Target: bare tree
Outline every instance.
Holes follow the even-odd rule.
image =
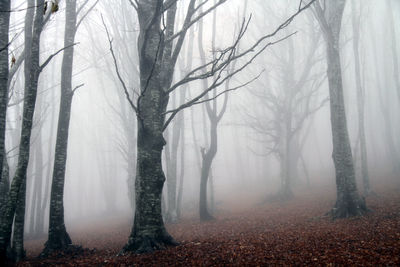
[[[332,134],[333,144],[333,153],[332,155],[335,167],[336,176],[337,196],[336,203],[330,214],[335,218],[340,218],[361,215],[368,211],[364,200],[359,196],[356,183],[351,149],[348,132],[344,101],[341,68],[340,45],[340,33],[343,14],[346,2],[345,0],[340,0],[336,1],[323,1],[322,4],[317,0],[315,7],[316,15],[321,27],[326,42],[327,64],[327,71],[329,87]]]
[[[269,200],[287,200],[293,197],[292,187],[298,175],[298,165],[302,155],[302,151],[307,135],[300,140],[301,133],[307,121],[326,103],[327,99],[319,100],[319,91],[326,77],[317,71],[321,59],[317,52],[321,39],[321,33],[315,29],[315,21],[308,15],[308,29],[303,29],[303,34],[297,38],[303,38],[302,42],[307,44],[305,50],[298,53],[293,39],[288,40],[277,49],[272,49],[274,58],[273,69],[269,71],[259,90],[250,91],[259,99],[259,111],[253,115],[248,114],[250,127],[261,137],[261,143],[266,144],[261,155],[275,155],[280,165],[280,188],[277,194],[266,198]]]
[[[263,36],[242,52],[236,53],[239,42],[245,34],[248,24],[244,20],[231,46],[218,52],[214,59],[188,72],[183,78],[172,85],[172,80],[176,63],[182,47],[188,29],[217,7],[226,2],[226,0],[220,0],[215,4],[211,4],[204,12],[199,11],[200,7],[205,6],[208,1],[201,2],[196,6],[197,0],[191,0],[188,5],[183,24],[181,29],[175,30],[175,22],[177,7],[177,1],[173,0],[164,1],[160,0],[139,0],[131,3],[137,11],[140,28],[138,44],[140,77],[140,92],[136,104],[129,98],[132,109],[137,113],[138,126],[137,159],[137,174],[135,183],[136,197],[136,205],[135,216],[131,234],[127,243],[121,253],[132,251],[141,253],[163,248],[167,245],[173,245],[177,244],[168,233],[165,228],[161,213],[161,195],[165,178],[162,168],[162,152],[165,142],[163,132],[178,113],[185,108],[212,100],[214,98],[204,99],[207,93],[218,88],[235,75],[250,65],[252,61],[268,47],[282,40],[266,41],[286,26],[300,13],[311,5],[312,1],[306,5],[300,5],[296,13],[280,25],[273,33]],[[205,90],[175,109],[167,110],[169,95],[180,86],[196,80],[204,79],[214,77],[213,81]],[[230,73],[226,72],[231,63],[245,56],[249,56],[242,65]],[[112,41],[109,35],[109,40],[111,53],[117,65],[112,47]],[[234,90],[245,85],[245,83],[229,89]],[[215,97],[219,96],[228,90],[218,93]],[[124,84],[122,78],[120,83]]]

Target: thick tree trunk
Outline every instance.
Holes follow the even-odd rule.
[[[318,1],[316,4],[316,13],[323,31],[326,43],[327,59],[327,71],[330,100],[330,107],[332,134],[333,151],[332,156],[334,162],[336,178],[337,196],[336,204],[330,213],[335,218],[342,218],[364,214],[367,210],[365,200],[359,196],[356,183],[352,154],[348,132],[344,101],[339,40],[343,13],[346,2],[345,0],[339,0],[337,1],[331,1],[327,2],[325,7],[329,12],[324,12]]]
[[[163,34],[160,27],[163,1],[153,0],[151,1],[138,1],[138,15],[140,27],[140,32],[138,40],[138,45],[140,68],[140,95],[137,108],[138,129],[137,144],[137,158],[135,188],[136,206],[132,230],[127,244],[122,248],[122,253],[131,251],[137,253],[145,253],[164,248],[169,245],[177,244],[166,230],[163,222],[161,206],[162,191],[165,180],[165,176],[162,169],[162,151],[166,143],[163,136],[165,113],[169,98],[165,91],[171,84],[175,63],[170,61],[172,41],[161,48],[163,40]],[[174,20],[176,9],[176,3],[167,12],[166,35],[170,36],[174,31]]]
[[[200,220],[205,221],[214,219],[212,215],[209,213],[207,205],[207,184],[212,163],[213,160],[217,152],[218,141],[217,136],[217,127],[218,123],[216,119],[210,119],[210,145],[206,152],[202,150],[202,167],[201,171],[200,190],[199,210]]]
[[[143,118],[138,118],[138,137],[137,174],[135,182],[136,196],[136,207],[133,227],[128,242],[123,249],[122,253],[130,251],[138,253],[144,253],[159,249],[163,249],[168,245],[175,245],[176,243],[166,230],[161,213],[161,202],[163,185],[165,181],[165,177],[162,168],[162,150],[165,144],[165,141],[162,134],[162,129],[163,119],[158,116],[154,117],[156,114],[155,110],[160,107],[160,94],[156,97],[146,97],[147,93],[142,100],[141,107],[144,112],[140,113]]]
[[[48,237],[45,247],[41,255],[45,256],[53,251],[66,249],[72,242],[66,230],[64,219],[64,188],[68,146],[69,129],[71,109],[73,95],[72,84],[72,74],[74,49],[73,45],[76,31],[76,0],[66,1],[66,18],[64,40],[64,47],[67,47],[64,51],[61,72],[61,94],[56,143],[51,192],[50,203],[49,226]]]
[[[37,92],[38,80],[41,69],[39,65],[40,35],[43,28],[43,8],[44,0],[37,0],[36,5],[34,1],[28,1],[28,5],[37,7],[35,13],[33,9],[28,9],[26,17],[25,32],[25,46],[31,48],[26,51],[25,68],[25,77],[24,104],[19,152],[17,168],[15,175],[12,182],[5,207],[5,212],[1,219],[0,232],[0,261],[6,259],[6,250],[10,243],[13,220],[17,206],[17,201],[26,181],[26,173],[28,165],[30,152],[30,140]],[[34,13],[37,14],[33,20]],[[32,19],[34,22],[32,27]]]
[[[9,29],[10,12],[6,12],[10,9],[10,0],[4,0],[0,2],[0,182],[1,184],[2,176],[3,164],[5,156],[4,152],[5,150],[5,139],[6,119],[6,115],[8,99],[8,87],[9,65],[8,61]]]
[[[328,75],[330,98],[331,122],[332,129],[333,151],[332,155],[334,163],[336,176],[337,196],[337,200],[335,205],[331,212],[334,218],[341,218],[360,215],[366,212],[365,200],[361,199],[358,193],[356,183],[350,143],[348,134],[346,116],[345,112],[343,91],[341,71],[340,54],[338,48],[339,46],[338,41],[334,43],[327,43],[327,51]]]

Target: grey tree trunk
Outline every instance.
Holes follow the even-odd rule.
[[[43,8],[44,0],[32,0],[28,0],[28,6],[36,6],[36,8],[27,10],[25,26],[25,46],[31,48],[26,51],[25,66],[25,79],[24,104],[18,161],[16,173],[12,181],[5,208],[5,213],[2,217],[0,228],[0,261],[6,259],[6,250],[10,243],[12,225],[17,206],[17,202],[18,198],[23,197],[20,192],[23,192],[26,185],[26,173],[29,160],[30,148],[30,139],[37,92],[38,80],[41,70],[39,63],[40,41],[40,37],[43,27]],[[19,209],[22,207],[18,205]]]
[[[395,27],[397,25],[394,20],[394,10],[392,9],[392,5],[390,0],[386,2],[388,2],[388,13],[390,29],[391,37],[391,45],[393,64],[393,76],[395,84],[397,94],[399,102],[400,102],[400,86],[399,63],[399,59],[397,51],[398,51],[397,38]]]
[[[323,30],[326,42],[327,58],[327,72],[329,88],[333,150],[332,156],[335,168],[337,192],[337,198],[336,203],[330,214],[335,218],[342,218],[364,214],[367,210],[365,201],[359,196],[356,183],[352,155],[347,126],[343,92],[339,41],[342,18],[346,1],[344,0],[326,2],[328,10],[328,18],[326,18],[320,6],[317,5],[317,12],[320,23]]]
[[[163,36],[161,29],[161,20],[163,1],[153,0],[149,1],[138,1],[138,15],[140,30],[138,42],[140,77],[140,97],[138,101],[137,116],[138,133],[137,138],[137,161],[135,187],[136,207],[134,217],[134,221],[129,239],[121,253],[132,251],[138,253],[143,253],[165,248],[168,245],[173,245],[177,244],[167,231],[163,222],[161,206],[162,193],[165,177],[162,167],[162,151],[166,143],[163,136],[165,113],[169,98],[165,92],[169,87],[172,81],[173,72],[176,60],[171,62],[172,42],[161,48]],[[166,29],[166,37],[170,36],[174,31],[174,22],[176,11],[176,3],[167,10]]]
[[[200,220],[205,221],[215,219],[209,212],[207,206],[207,184],[212,163],[215,156],[217,152],[218,141],[217,134],[217,127],[218,123],[217,118],[212,119],[210,116],[210,143],[209,147],[206,152],[202,149],[202,167],[201,171],[200,190],[199,210]]]
[[[77,26],[77,21],[76,0],[70,0],[66,2],[66,18],[64,40],[64,49],[61,71],[61,89],[60,108],[58,122],[56,143],[50,201],[49,227],[48,234],[48,239],[41,255],[44,256],[54,251],[66,249],[72,242],[70,237],[66,229],[64,219],[64,201],[63,203],[64,194],[65,172],[66,168],[69,128],[72,100],[74,92],[72,88],[72,76],[74,49],[73,47]]]
[[[9,257],[13,259],[16,263],[25,257],[24,242],[23,243],[24,237],[25,216],[26,198],[26,182],[23,184],[18,197],[16,210],[15,215],[13,233],[13,240],[11,250]]]
[[[9,35],[9,30],[10,12],[6,12],[10,9],[10,0],[5,0],[0,2],[0,182],[1,184],[2,176],[3,164],[5,156],[4,152],[5,150],[5,139],[6,119],[6,115],[8,99],[8,84],[9,68],[8,57]]]
[[[181,138],[182,124],[183,116],[183,112],[180,112],[177,116],[173,125],[172,130],[172,140],[170,150],[170,154],[169,165],[167,178],[168,198],[168,210],[166,216],[166,221],[171,222],[176,222],[178,218],[177,217],[177,182],[178,174],[177,170],[178,164],[178,149]],[[179,105],[182,105],[184,102],[184,98],[181,97]]]
[[[0,217],[3,217],[4,207],[6,202],[7,196],[7,194],[9,190],[9,166],[7,161],[7,157],[4,157],[3,161],[2,177],[3,177],[1,181],[0,182]],[[5,151],[4,150],[4,155],[6,155]]]
[[[357,100],[358,120],[359,132],[361,164],[361,173],[363,184],[364,189],[364,193],[368,195],[371,192],[369,179],[368,164],[366,143],[364,115],[365,97],[364,89],[362,88],[361,79],[360,57],[359,53],[360,27],[360,15],[356,16],[356,4],[354,0],[352,0],[351,4],[352,8],[352,17],[353,39],[353,49],[355,64],[355,73],[357,93]]]

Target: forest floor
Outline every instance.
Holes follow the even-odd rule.
[[[324,188],[295,193],[293,200],[282,202],[255,203],[244,205],[243,198],[234,199],[216,213],[216,220],[200,224],[198,219],[186,218],[176,224],[167,224],[168,231],[181,245],[150,254],[115,256],[127,240],[131,225],[127,220],[101,221],[90,224],[84,224],[69,230],[73,241],[87,249],[81,255],[65,255],[59,254],[47,259],[39,259],[35,258],[43,247],[44,240],[27,241],[26,246],[29,257],[18,266],[46,266],[50,265],[81,266],[232,266],[298,265],[311,266],[319,265],[332,266],[342,265],[363,266],[400,266],[400,198],[399,187],[375,187],[377,195],[368,197],[367,204],[372,211],[365,216],[346,219],[333,220],[323,215],[332,208],[335,200],[335,192]]]

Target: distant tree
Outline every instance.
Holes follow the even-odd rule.
[[[360,198],[357,188],[351,149],[348,132],[347,125],[344,101],[341,68],[340,43],[340,33],[343,14],[346,2],[345,0],[339,0],[337,1],[323,1],[322,5],[320,1],[315,2],[315,12],[323,33],[326,42],[327,64],[327,73],[329,86],[331,119],[333,146],[333,151],[332,155],[335,167],[336,176],[337,196],[336,204],[330,213],[335,218],[340,218],[361,215],[368,211],[364,199]]]
[[[363,183],[364,193],[368,195],[371,191],[369,179],[368,163],[367,154],[366,138],[365,129],[365,117],[364,113],[365,105],[365,91],[362,85],[361,72],[361,65],[359,48],[360,44],[360,26],[361,14],[357,10],[357,5],[355,0],[351,0],[352,14],[352,19],[353,41],[353,50],[355,66],[355,74],[357,97],[358,123],[358,141],[360,146],[361,168],[361,174]]]
[[[217,153],[218,147],[218,125],[226,111],[228,100],[228,92],[224,94],[223,99],[222,106],[218,108],[217,91],[213,90],[212,95],[207,94],[205,97],[206,101],[205,102],[206,112],[209,124],[209,141],[206,142],[207,146],[206,148],[201,148],[202,164],[201,163],[200,184],[199,209],[199,216],[201,221],[213,220],[214,218],[210,213],[208,209],[207,199],[207,193],[208,181],[211,176],[211,171],[212,163]],[[203,22],[200,20],[199,25],[198,44],[200,57],[204,66],[206,63],[206,56],[203,44],[203,35],[204,31]],[[213,11],[212,34],[212,43],[211,48],[214,53],[214,60],[216,55],[216,39],[217,31],[216,27],[217,23],[217,17],[216,10]],[[236,61],[228,67],[227,72],[230,73],[234,70]],[[205,79],[202,80],[204,90],[208,89],[208,81]],[[230,80],[227,80],[225,84],[225,91],[228,91],[230,87]],[[246,10],[248,1],[245,1],[243,10]],[[237,52],[239,52],[239,44],[237,47]],[[207,133],[204,138],[208,138]],[[204,128],[206,127],[206,123],[204,123]],[[213,100],[209,101],[211,97]]]
[[[325,105],[327,99],[319,100],[319,91],[326,77],[317,71],[321,59],[317,53],[321,38],[321,32],[315,30],[315,24],[309,15],[308,20],[309,25],[308,29],[303,29],[303,34],[296,38],[303,38],[301,42],[305,44],[305,49],[299,52],[292,38],[276,49],[272,49],[274,58],[273,65],[259,89],[251,91],[259,100],[259,111],[253,115],[249,115],[249,125],[261,138],[261,142],[265,144],[261,155],[275,155],[279,162],[281,184],[278,193],[267,198],[267,200],[287,200],[293,197],[292,187],[298,176],[298,166],[302,156],[302,150],[306,136],[301,141],[301,133],[308,120]]]

